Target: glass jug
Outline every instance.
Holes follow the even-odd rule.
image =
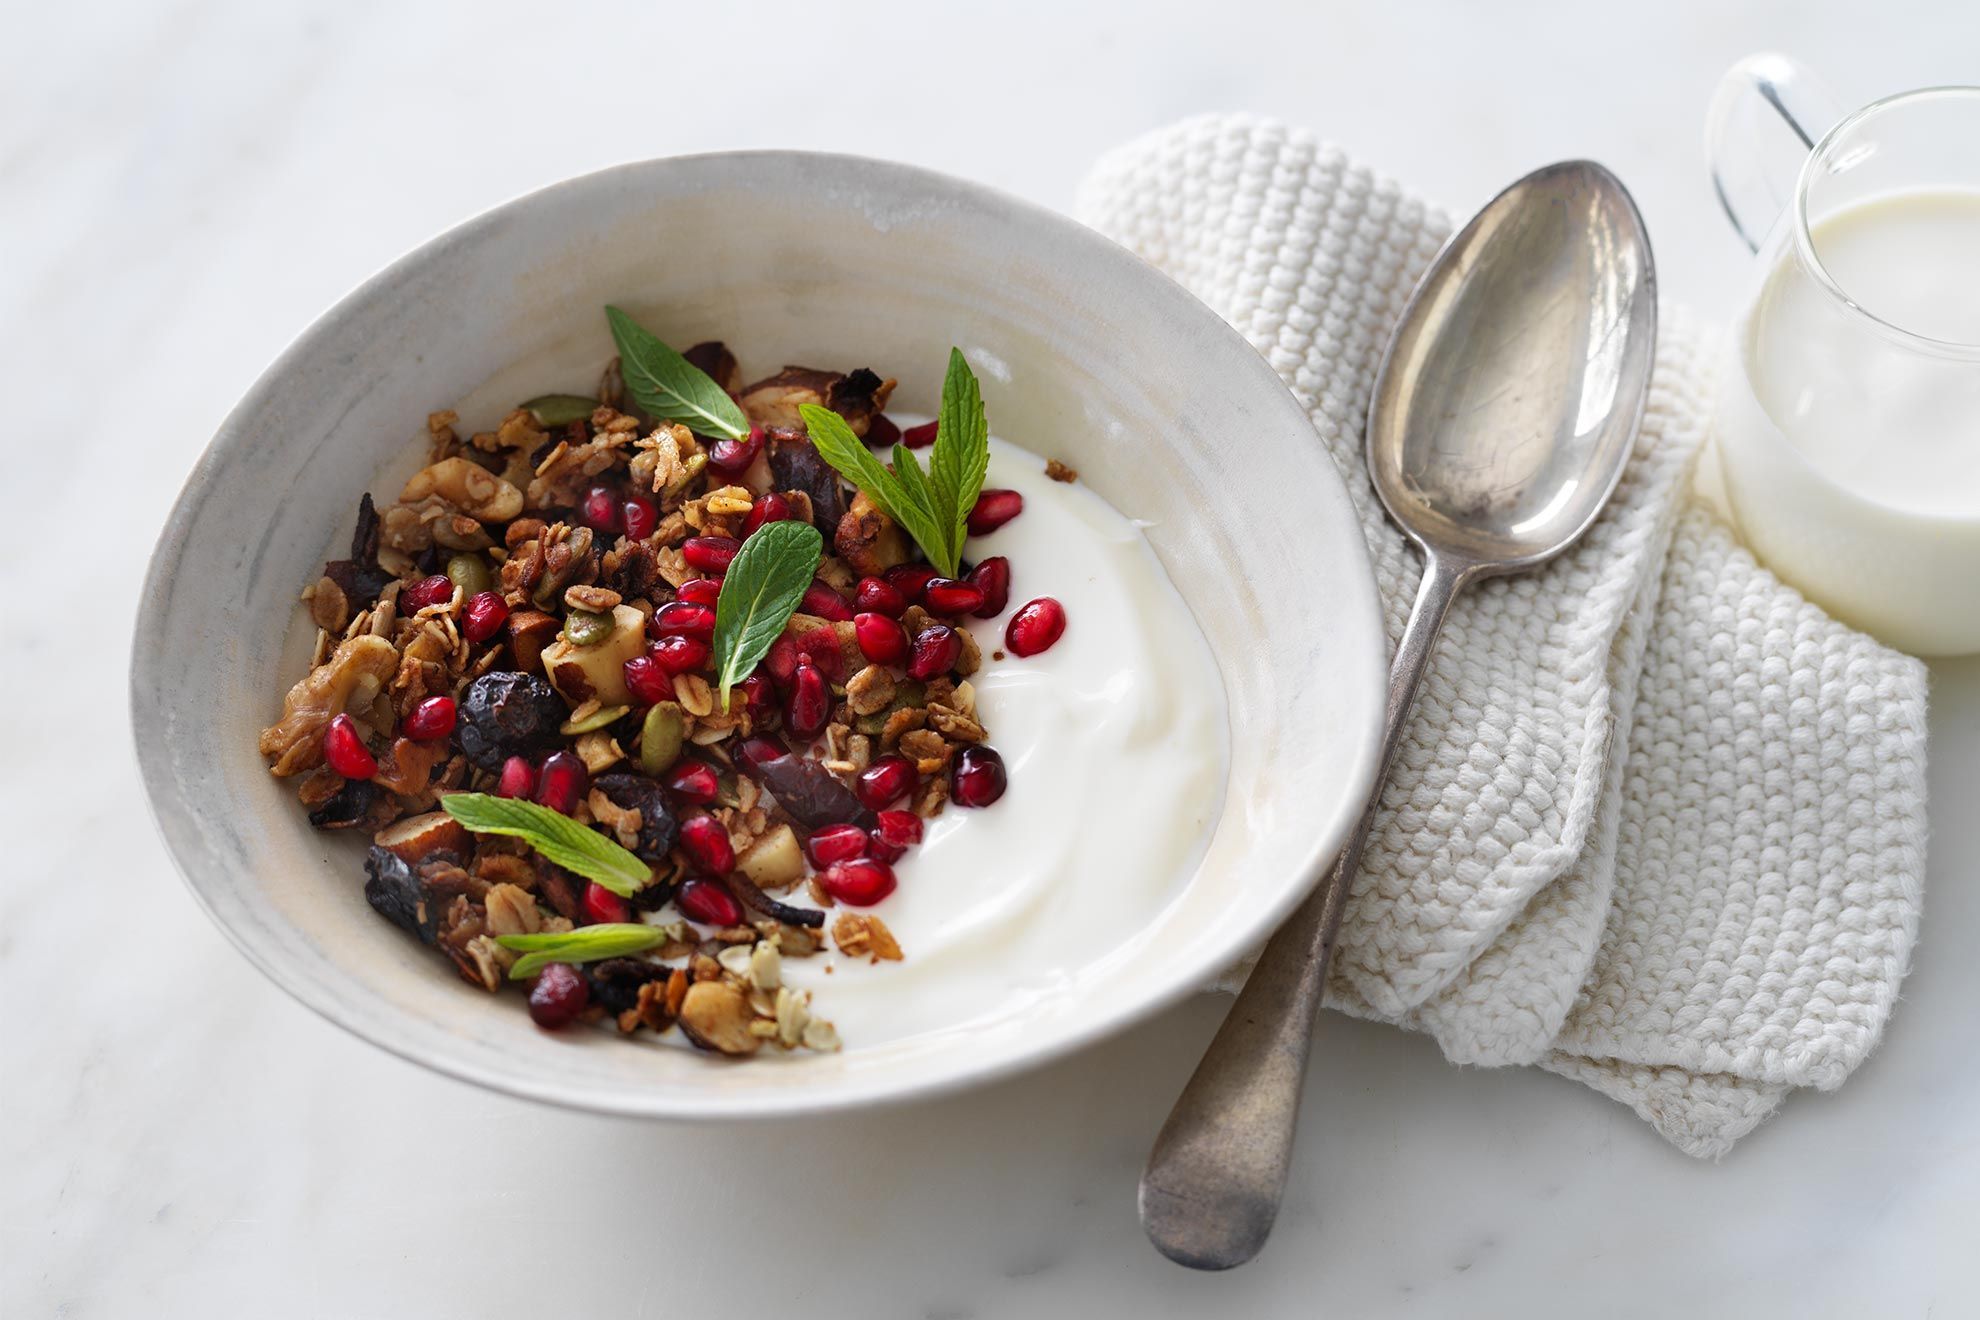
[[[1905,651],[1928,656],[1980,652],[1980,87],[1934,87],[1883,98],[1843,117],[1811,75],[1781,55],[1759,55],[1740,62],[1723,79],[1707,121],[1707,153],[1715,188],[1738,233],[1758,255],[1757,271],[1727,349],[1716,420],[1716,439],[1727,500],[1742,535],[1766,566],[1834,615]]]

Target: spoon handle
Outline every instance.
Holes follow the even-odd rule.
[[[1411,615],[1391,668],[1380,767],[1370,801],[1324,881],[1267,943],[1236,1001],[1155,1141],[1139,1187],[1139,1215],[1149,1239],[1168,1258],[1196,1269],[1226,1269],[1244,1263],[1261,1249],[1275,1221],[1287,1178],[1312,1025],[1323,995],[1329,958],[1352,880],[1417,690],[1450,605],[1473,573],[1469,565],[1447,563],[1430,553]]]

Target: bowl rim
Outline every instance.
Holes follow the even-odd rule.
[[[283,378],[308,357],[339,321],[388,292],[405,275],[459,245],[473,243],[515,211],[562,192],[605,186],[669,167],[827,165],[994,215],[1015,227],[1045,227],[1127,279],[1141,280],[1179,316],[1197,320],[1203,333],[1236,342],[1290,418],[1311,432],[1308,410],[1244,335],[1179,282],[1112,239],[1063,213],[996,188],[925,167],[850,153],[764,148],[680,154],[622,162],[521,192],[470,216],[391,261],[317,315],[264,368],[219,424],[176,495],[150,556],[133,633],[128,692],[134,748],[149,814],[175,870],[207,916],[252,966],[320,1018],[406,1061],[500,1093],[590,1113],[690,1121],[737,1121],[832,1113],[940,1097],[1034,1070],[1108,1038],[1211,986],[1214,977],[1260,944],[1316,889],[1376,784],[1387,660],[1386,630],[1370,557],[1344,481],[1337,470],[1323,495],[1358,533],[1345,538],[1350,558],[1333,569],[1359,584],[1360,632],[1379,649],[1357,739],[1332,751],[1350,761],[1343,793],[1324,819],[1301,822],[1311,836],[1296,877],[1221,943],[1173,964],[1160,987],[1103,1007],[1031,1049],[987,1058],[960,1057],[952,1066],[912,1078],[867,1077],[820,1094],[799,1086],[743,1096],[660,1087],[638,1093],[503,1070],[427,1046],[399,1023],[399,1012],[374,1013],[260,947],[246,930],[229,919],[194,875],[166,808],[194,805],[178,793],[164,739],[166,714],[143,704],[148,663],[166,626],[163,585],[175,570],[208,487],[236,449],[252,440],[245,425]]]

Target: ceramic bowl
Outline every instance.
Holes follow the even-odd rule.
[[[131,698],[143,778],[169,849],[202,905],[252,962],[313,1010],[398,1055],[501,1091],[605,1112],[684,1117],[790,1114],[943,1091],[1035,1064],[1119,1029],[1199,987],[1260,942],[1313,884],[1372,786],[1386,650],[1369,563],[1342,484],[1294,397],[1238,333],[1166,277],[1079,224],[982,187],[894,163],[778,151],[657,160],[606,170],[519,198],[446,233],[374,277],[316,322],[268,369],[223,424],[181,493],[150,565],[135,640]],[[1199,867],[1165,907],[1120,914],[1118,953],[1022,1011],[904,1042],[735,1064],[687,1049],[629,1046],[609,1032],[539,1032],[513,996],[488,996],[374,914],[361,896],[361,841],[318,833],[255,753],[257,736],[305,665],[313,635],[296,596],[345,542],[360,492],[392,489],[417,464],[423,416],[511,374],[519,383],[597,370],[610,352],[598,309],[618,302],[672,343],[722,337],[755,362],[916,363],[958,344],[994,391],[998,431],[1070,461],[1099,495],[1137,519],[1207,637],[1226,685],[1232,730],[1227,796]],[[932,414],[939,370],[905,384],[896,406]]]

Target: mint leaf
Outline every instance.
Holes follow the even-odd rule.
[[[727,569],[718,597],[713,649],[723,710],[727,712],[730,689],[755,667],[779,636],[813,580],[823,554],[822,535],[809,523],[787,520],[765,524],[747,538]]]
[[[837,413],[816,405],[799,405],[811,440],[821,457],[858,488],[919,544],[932,563],[946,576],[954,577],[959,567],[960,547],[951,548],[918,465],[900,476],[888,471]]]
[[[938,502],[935,510],[958,562],[966,533],[967,518],[981,493],[989,462],[988,429],[978,381],[959,349],[952,347],[938,417],[938,433],[930,453],[929,481]]]
[[[452,793],[441,798],[440,806],[471,832],[519,837],[546,859],[595,882],[621,897],[630,896],[651,882],[652,867],[618,843],[556,811],[532,803],[480,793]]]
[[[748,435],[749,423],[741,409],[719,384],[617,308],[608,305],[605,311],[621,360],[621,377],[639,408],[655,419],[682,423],[694,431],[735,439]]]
[[[668,937],[663,930],[639,923],[601,923],[566,932],[498,936],[497,941],[502,947],[525,954],[509,969],[509,979],[523,979],[553,962],[579,963],[626,955],[651,949],[665,943]]]

